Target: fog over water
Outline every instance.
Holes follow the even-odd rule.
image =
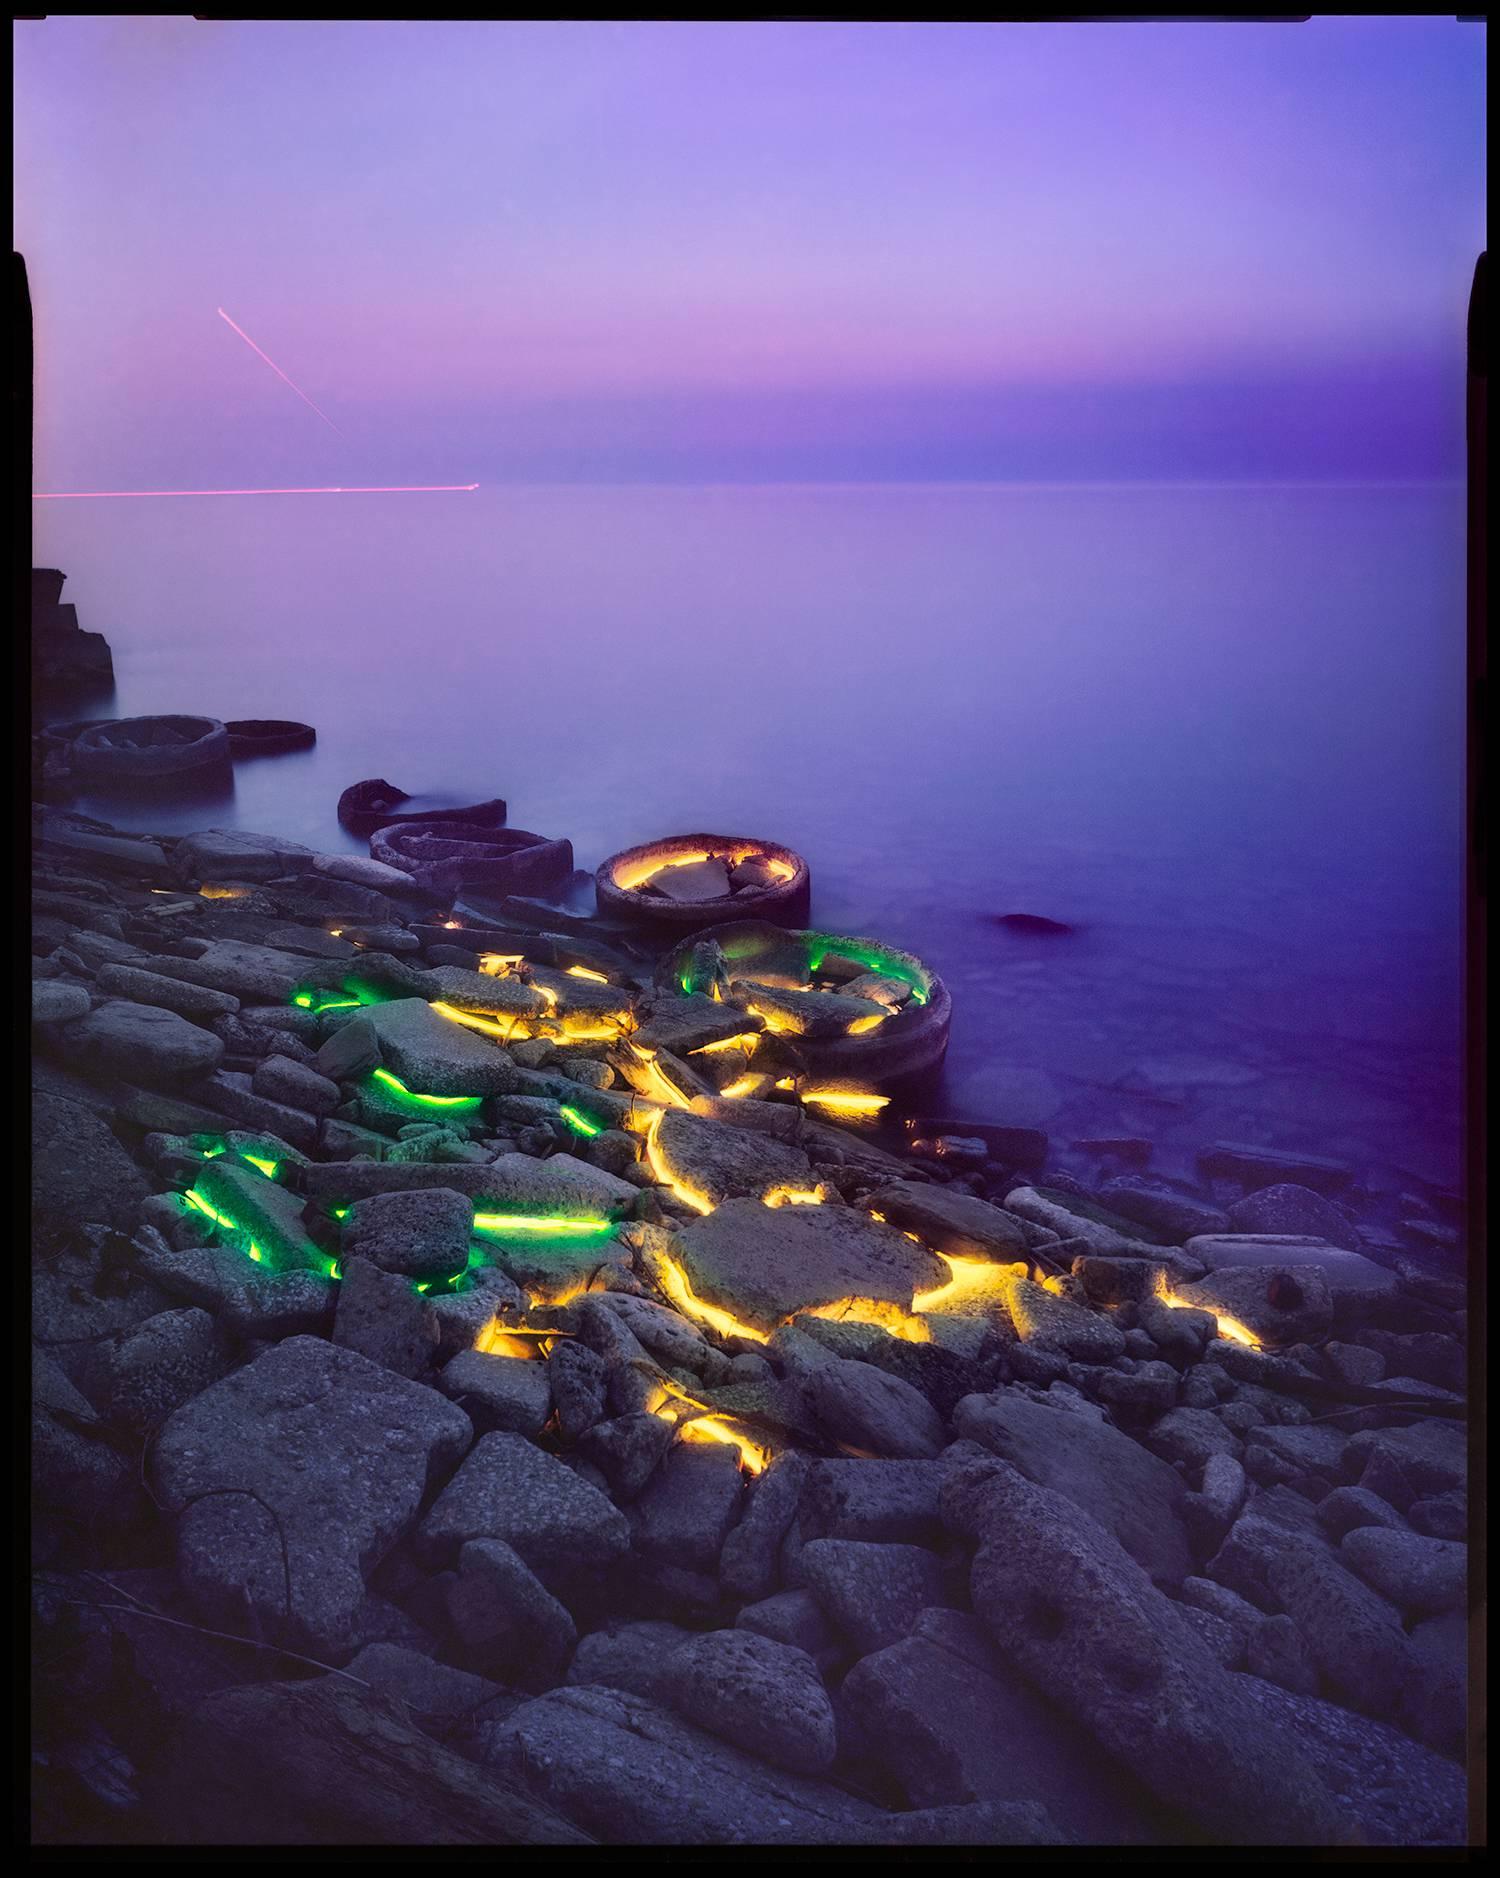
[[[1251,1139],[1451,1178],[1458,1172],[1465,496],[1457,484],[1418,485],[506,486],[469,494],[36,504],[34,562],[63,567],[84,627],[105,632],[115,652],[116,711],[308,718],[319,732],[315,751],[237,766],[232,800],[180,813],[80,802],[126,827],[244,826],[344,849],[334,803],[353,779],[380,774],[408,791],[507,797],[512,824],[572,839],[582,867],[646,836],[695,829],[769,835],[810,860],[816,923],[909,946],[944,975],[955,1000],[944,1104],[956,1116],[1045,1126],[1060,1140],[1104,1130],[1149,1134],[1170,1173],[1211,1137]],[[993,921],[1020,910],[1076,925],[1068,937],[1019,937]]]

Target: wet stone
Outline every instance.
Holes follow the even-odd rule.
[[[1323,1195],[1309,1188],[1286,1181],[1252,1191],[1228,1209],[1227,1227],[1238,1233],[1257,1235],[1306,1235],[1357,1253],[1361,1242],[1356,1228],[1342,1211]],[[1223,1226],[1204,1231],[1225,1231]]]
[[[472,1538],[498,1538],[513,1547],[529,1564],[608,1564],[626,1552],[630,1527],[605,1496],[579,1479],[570,1469],[517,1434],[498,1432],[483,1436],[438,1498],[417,1532],[417,1550],[430,1564],[439,1565],[456,1556],[462,1545]]]
[[[691,1722],[772,1764],[802,1774],[819,1774],[831,1767],[837,1748],[834,1714],[813,1658],[803,1650],[747,1629],[714,1631],[678,1646],[665,1668],[661,1686],[662,1698]]]
[[[551,1412],[551,1393],[548,1364],[532,1358],[471,1350],[462,1351],[446,1364],[437,1380],[442,1392],[463,1408],[480,1433],[507,1432],[534,1438],[539,1435]]]

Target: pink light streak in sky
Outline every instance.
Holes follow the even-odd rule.
[[[301,495],[466,492],[477,490],[479,483],[464,485],[349,486],[179,490],[51,492],[33,494],[32,500],[120,499],[158,497]]]
[[[284,382],[342,438],[346,435],[290,378],[230,317],[220,306],[216,312]]]

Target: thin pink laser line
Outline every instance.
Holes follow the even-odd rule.
[[[290,378],[227,314],[220,306],[216,310],[219,315],[251,348],[306,403],[343,439],[349,441],[343,432]]]
[[[31,500],[109,499],[284,495],[303,494],[313,495],[334,494],[468,492],[478,489],[479,484],[465,485],[347,486],[189,490],[75,492],[53,492],[33,493]]]

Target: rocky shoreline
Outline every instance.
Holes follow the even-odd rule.
[[[1035,1130],[915,1120],[905,1136],[849,1125],[771,1084],[744,1100],[743,1011],[652,978],[663,943],[518,900],[484,931],[383,862],[238,832],[147,840],[50,809],[37,811],[33,892],[33,1826],[37,1843],[1456,1845],[1466,1840],[1467,1314],[1455,1219],[1413,1198],[1399,1240],[1363,1169],[1241,1144],[1204,1144],[1196,1186],[1151,1177],[1149,1141],[1050,1142]],[[796,1041],[766,1037],[780,1080]]]

